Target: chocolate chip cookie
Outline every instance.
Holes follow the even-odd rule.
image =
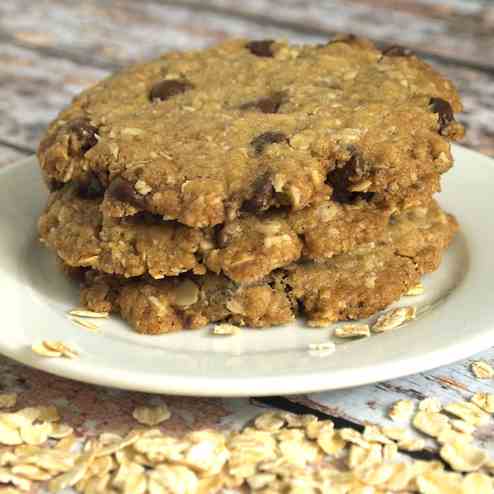
[[[147,277],[126,280],[121,277],[106,275],[88,270],[81,294],[83,304],[92,310],[118,312],[139,332],[153,334],[204,326],[211,322],[226,320],[235,324],[256,327],[272,326],[290,322],[299,314],[303,315],[311,326],[323,326],[339,320],[356,319],[369,316],[393,302],[415,285],[423,274],[432,271],[438,267],[442,254],[457,230],[456,219],[445,213],[433,202],[427,207],[415,208],[393,219],[381,241],[368,243],[348,253],[335,256],[325,263],[299,262],[273,272],[258,283],[239,285],[224,276],[209,273],[203,276],[183,275],[162,280],[154,280]]]
[[[102,206],[105,216],[119,218],[147,212],[199,229],[230,222],[245,212],[257,215],[277,208],[296,212],[324,200],[343,205],[364,201],[390,208],[403,199],[404,192],[428,179],[435,180],[452,165],[449,140],[461,138],[464,129],[453,117],[463,107],[452,84],[407,50],[378,50],[372,43],[353,37],[343,37],[318,46],[297,46],[278,41],[233,40],[205,50],[165,54],[161,58],[127,68],[82,93],[53,121],[40,145],[38,155],[45,178],[53,190],[64,183],[93,184],[105,194]]]

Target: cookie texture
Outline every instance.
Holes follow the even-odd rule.
[[[207,274],[203,276],[184,275],[162,280],[153,280],[148,277],[127,280],[121,277],[106,275],[90,270],[86,273],[81,293],[82,303],[91,310],[118,312],[139,332],[153,334],[201,327],[216,321],[228,321],[234,324],[261,327],[283,324],[291,321],[300,313],[311,326],[323,326],[339,320],[356,319],[369,316],[398,299],[420,280],[421,275],[437,269],[443,253],[457,230],[456,220],[441,210],[435,202],[426,207],[415,208],[392,219],[380,242],[370,242],[348,253],[337,255],[324,263],[298,262],[274,272],[255,284],[238,284],[222,275]]]
[[[392,214],[398,214],[396,208],[384,207],[362,200],[349,204],[342,204],[327,200],[299,211],[274,210],[259,214],[244,213],[236,219],[221,226],[197,229],[145,212],[122,218],[108,217],[102,211],[103,196],[86,185],[68,184],[51,194],[45,211],[39,220],[38,227],[41,239],[70,267],[87,267],[106,273],[129,277],[147,275],[156,279],[188,272],[203,275],[208,270],[217,274],[223,274],[238,283],[250,283],[257,282],[276,269],[286,266],[302,258],[322,261],[351,250],[361,244],[379,239],[384,232]],[[406,206],[428,203],[436,183],[426,184],[420,189],[412,188],[406,196]]]
[[[257,215],[275,208],[297,211],[325,200],[337,203],[371,202],[390,207],[403,200],[405,192],[427,180],[435,180],[452,165],[449,140],[461,138],[463,129],[453,116],[463,108],[453,85],[410,52],[381,52],[370,42],[353,37],[339,38],[321,46],[296,46],[276,41],[251,42],[236,39],[202,51],[169,53],[156,60],[129,67],[80,94],[51,124],[37,152],[46,181],[55,189],[68,182],[94,184],[105,194],[101,207],[107,217],[121,218],[146,211],[198,229],[231,222],[244,211]]]

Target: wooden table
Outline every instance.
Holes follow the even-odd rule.
[[[5,164],[32,154],[46,125],[75,94],[109,73],[134,60],[152,57],[165,50],[202,47],[231,36],[258,38],[287,38],[294,41],[319,42],[342,30],[371,37],[378,42],[408,45],[456,82],[463,96],[465,111],[460,118],[469,131],[463,144],[494,157],[494,6],[487,0],[196,0],[3,0],[0,4],[0,163]],[[385,424],[385,409],[397,399],[436,396],[445,401],[468,398],[475,391],[492,389],[492,382],[475,379],[471,374],[468,361],[406,378],[344,391],[257,400],[228,400],[164,397],[110,390],[75,383],[34,371],[0,358],[0,389],[22,391],[20,404],[57,403],[62,409],[65,419],[75,425],[80,435],[86,436],[98,431],[131,426],[130,411],[137,404],[167,401],[175,415],[165,427],[176,432],[201,426],[237,427],[265,407],[273,406],[298,412],[313,412],[332,417],[338,425],[357,427],[366,422]],[[494,429],[489,428],[478,439],[486,445],[494,442]],[[494,361],[494,349],[476,357]]]

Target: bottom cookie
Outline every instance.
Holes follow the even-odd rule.
[[[81,295],[83,305],[94,311],[117,312],[140,333],[155,334],[202,327],[212,322],[225,321],[238,325],[256,327],[266,327],[288,323],[299,315],[304,316],[310,326],[322,326],[341,320],[365,318],[391,304],[418,282],[423,274],[433,271],[439,266],[442,256],[458,227],[454,217],[443,212],[433,201],[429,206],[411,209],[391,220],[384,238],[378,243],[367,243],[349,253],[338,255],[324,263],[299,262],[273,272],[261,282],[251,285],[239,285],[224,276],[210,273],[203,275],[186,275],[158,280],[147,278],[126,279],[89,270],[85,272]]]

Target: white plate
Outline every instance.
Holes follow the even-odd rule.
[[[494,243],[494,160],[459,147],[455,147],[456,167],[443,178],[444,191],[440,196],[441,205],[458,216],[461,228],[439,271],[425,278],[426,294],[416,298],[407,298],[400,303],[418,305],[421,315],[416,320],[392,332],[358,341],[343,341],[334,354],[324,357],[309,355],[308,343],[327,341],[331,329],[311,329],[298,324],[266,330],[244,330],[235,337],[211,336],[207,330],[176,333],[157,337],[137,335],[116,317],[105,321],[100,334],[93,334],[67,320],[66,312],[78,304],[78,288],[60,273],[50,252],[37,242],[36,220],[46,201],[46,194],[34,158],[0,170],[0,296],[2,311],[0,353],[31,366],[66,377],[98,384],[152,392],[209,396],[253,396],[309,392],[347,387],[394,378],[429,369],[461,359],[491,346],[494,339],[494,256],[491,250]],[[32,353],[29,346],[40,339],[62,340],[80,351],[80,357],[74,360],[42,358]]]

